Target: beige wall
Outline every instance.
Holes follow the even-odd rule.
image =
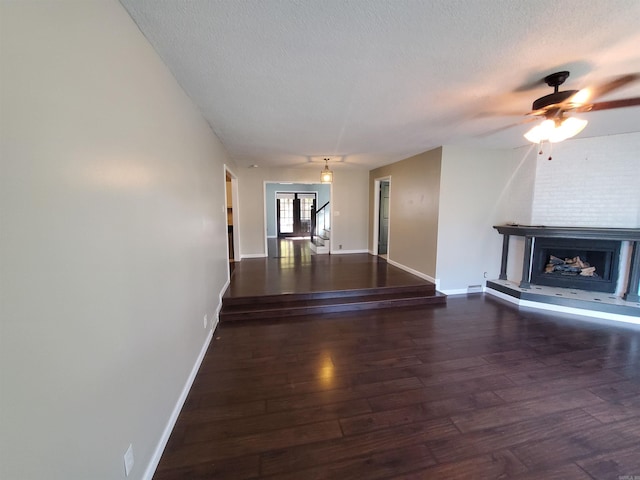
[[[0,264],[1,343],[0,348],[0,477],[4,479],[124,479],[123,454],[131,443],[136,462],[129,478],[140,479],[144,474],[199,355],[210,334],[220,293],[227,280],[224,162],[229,163],[219,142],[120,4],[115,1],[0,2],[1,87]],[[205,313],[210,323],[203,327]]]
[[[272,168],[246,168],[237,170],[238,179],[240,226],[240,250],[242,257],[266,256],[265,244],[266,232],[264,203],[265,199],[264,183],[271,182],[318,183],[322,165],[315,169],[308,167],[294,169]],[[331,228],[332,247],[336,250],[341,243],[344,251],[366,251],[368,218],[367,191],[368,172],[364,170],[334,167],[334,181],[331,187],[331,206],[333,217]]]
[[[435,279],[438,242],[438,221],[442,148],[438,148],[369,172],[369,209],[370,213],[369,242],[369,249],[373,250],[374,201],[374,183],[377,178],[390,177],[390,206],[388,259]]]

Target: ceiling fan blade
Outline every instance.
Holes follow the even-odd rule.
[[[473,116],[473,118],[480,118],[497,117],[516,116],[520,116],[524,115],[522,111],[517,111],[513,110],[509,111],[505,110],[506,111],[487,111],[481,112]]]
[[[622,108],[636,106],[640,106],[640,97],[633,97],[635,98],[630,98],[615,100],[594,103],[585,105],[574,110],[577,112],[582,112],[604,110]]]
[[[589,100],[594,100],[609,93],[625,86],[636,81],[640,80],[640,73],[634,73],[621,76],[600,85],[590,88],[589,89]],[[618,106],[613,108],[619,108]]]
[[[487,137],[500,132],[511,128],[516,126],[528,123],[539,120],[539,117],[528,117],[518,122],[512,123],[508,125],[491,130],[475,136],[481,138]]]

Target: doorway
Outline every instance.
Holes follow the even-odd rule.
[[[386,259],[388,255],[389,248],[390,218],[390,199],[391,177],[387,177],[374,180],[374,186],[373,236],[372,243],[373,250],[373,254],[378,255]]]
[[[237,178],[225,165],[225,201],[227,224],[228,250],[229,268],[230,274],[233,270],[233,263],[240,260],[239,244],[238,217],[238,193]]]
[[[290,237],[310,237],[311,233],[311,217],[312,211],[316,204],[317,196],[315,192],[276,192],[277,238]]]
[[[314,183],[297,183],[282,181],[264,181],[264,222],[266,229],[264,241],[265,252],[269,258],[278,257],[291,249],[275,247],[281,243],[276,240],[283,239],[293,240],[296,238],[300,238],[309,243],[311,230],[311,219],[310,208],[311,200],[316,199],[316,208],[330,202],[331,196],[331,185]],[[300,214],[294,225],[293,201],[297,195],[300,200]],[[291,203],[291,207],[279,208],[276,194],[282,198],[287,197],[287,193]],[[279,212],[281,217],[290,217],[284,226],[278,219]]]
[[[387,255],[388,251],[389,214],[389,196],[390,182],[386,180],[380,182],[379,219],[378,254],[381,255]]]

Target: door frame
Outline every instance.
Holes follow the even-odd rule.
[[[241,261],[240,248],[239,214],[238,178],[229,167],[225,163],[224,167],[225,193],[225,216],[228,208],[227,202],[226,187],[226,182],[227,174],[231,179],[231,197],[233,229],[233,238],[234,262]],[[227,258],[229,258],[228,245],[227,247]]]
[[[373,208],[374,216],[373,221],[372,244],[373,249],[372,250],[374,255],[379,255],[379,241],[380,195],[381,190],[380,185],[383,182],[389,182],[389,191],[391,191],[391,175],[374,179],[374,210]],[[391,197],[389,197],[389,224],[387,234],[387,257],[389,259],[391,231]]]

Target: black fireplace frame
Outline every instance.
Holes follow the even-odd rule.
[[[493,226],[503,237],[503,241],[500,280],[507,280],[507,264],[510,236],[523,236],[525,241],[524,250],[522,280],[519,286],[523,289],[531,289],[530,277],[531,271],[532,247],[535,238],[565,238],[610,240],[618,242],[629,241],[631,245],[631,259],[626,292],[623,296],[624,300],[632,302],[640,302],[638,291],[640,287],[640,228],[603,228],[581,227],[553,227],[518,225],[516,224]]]

